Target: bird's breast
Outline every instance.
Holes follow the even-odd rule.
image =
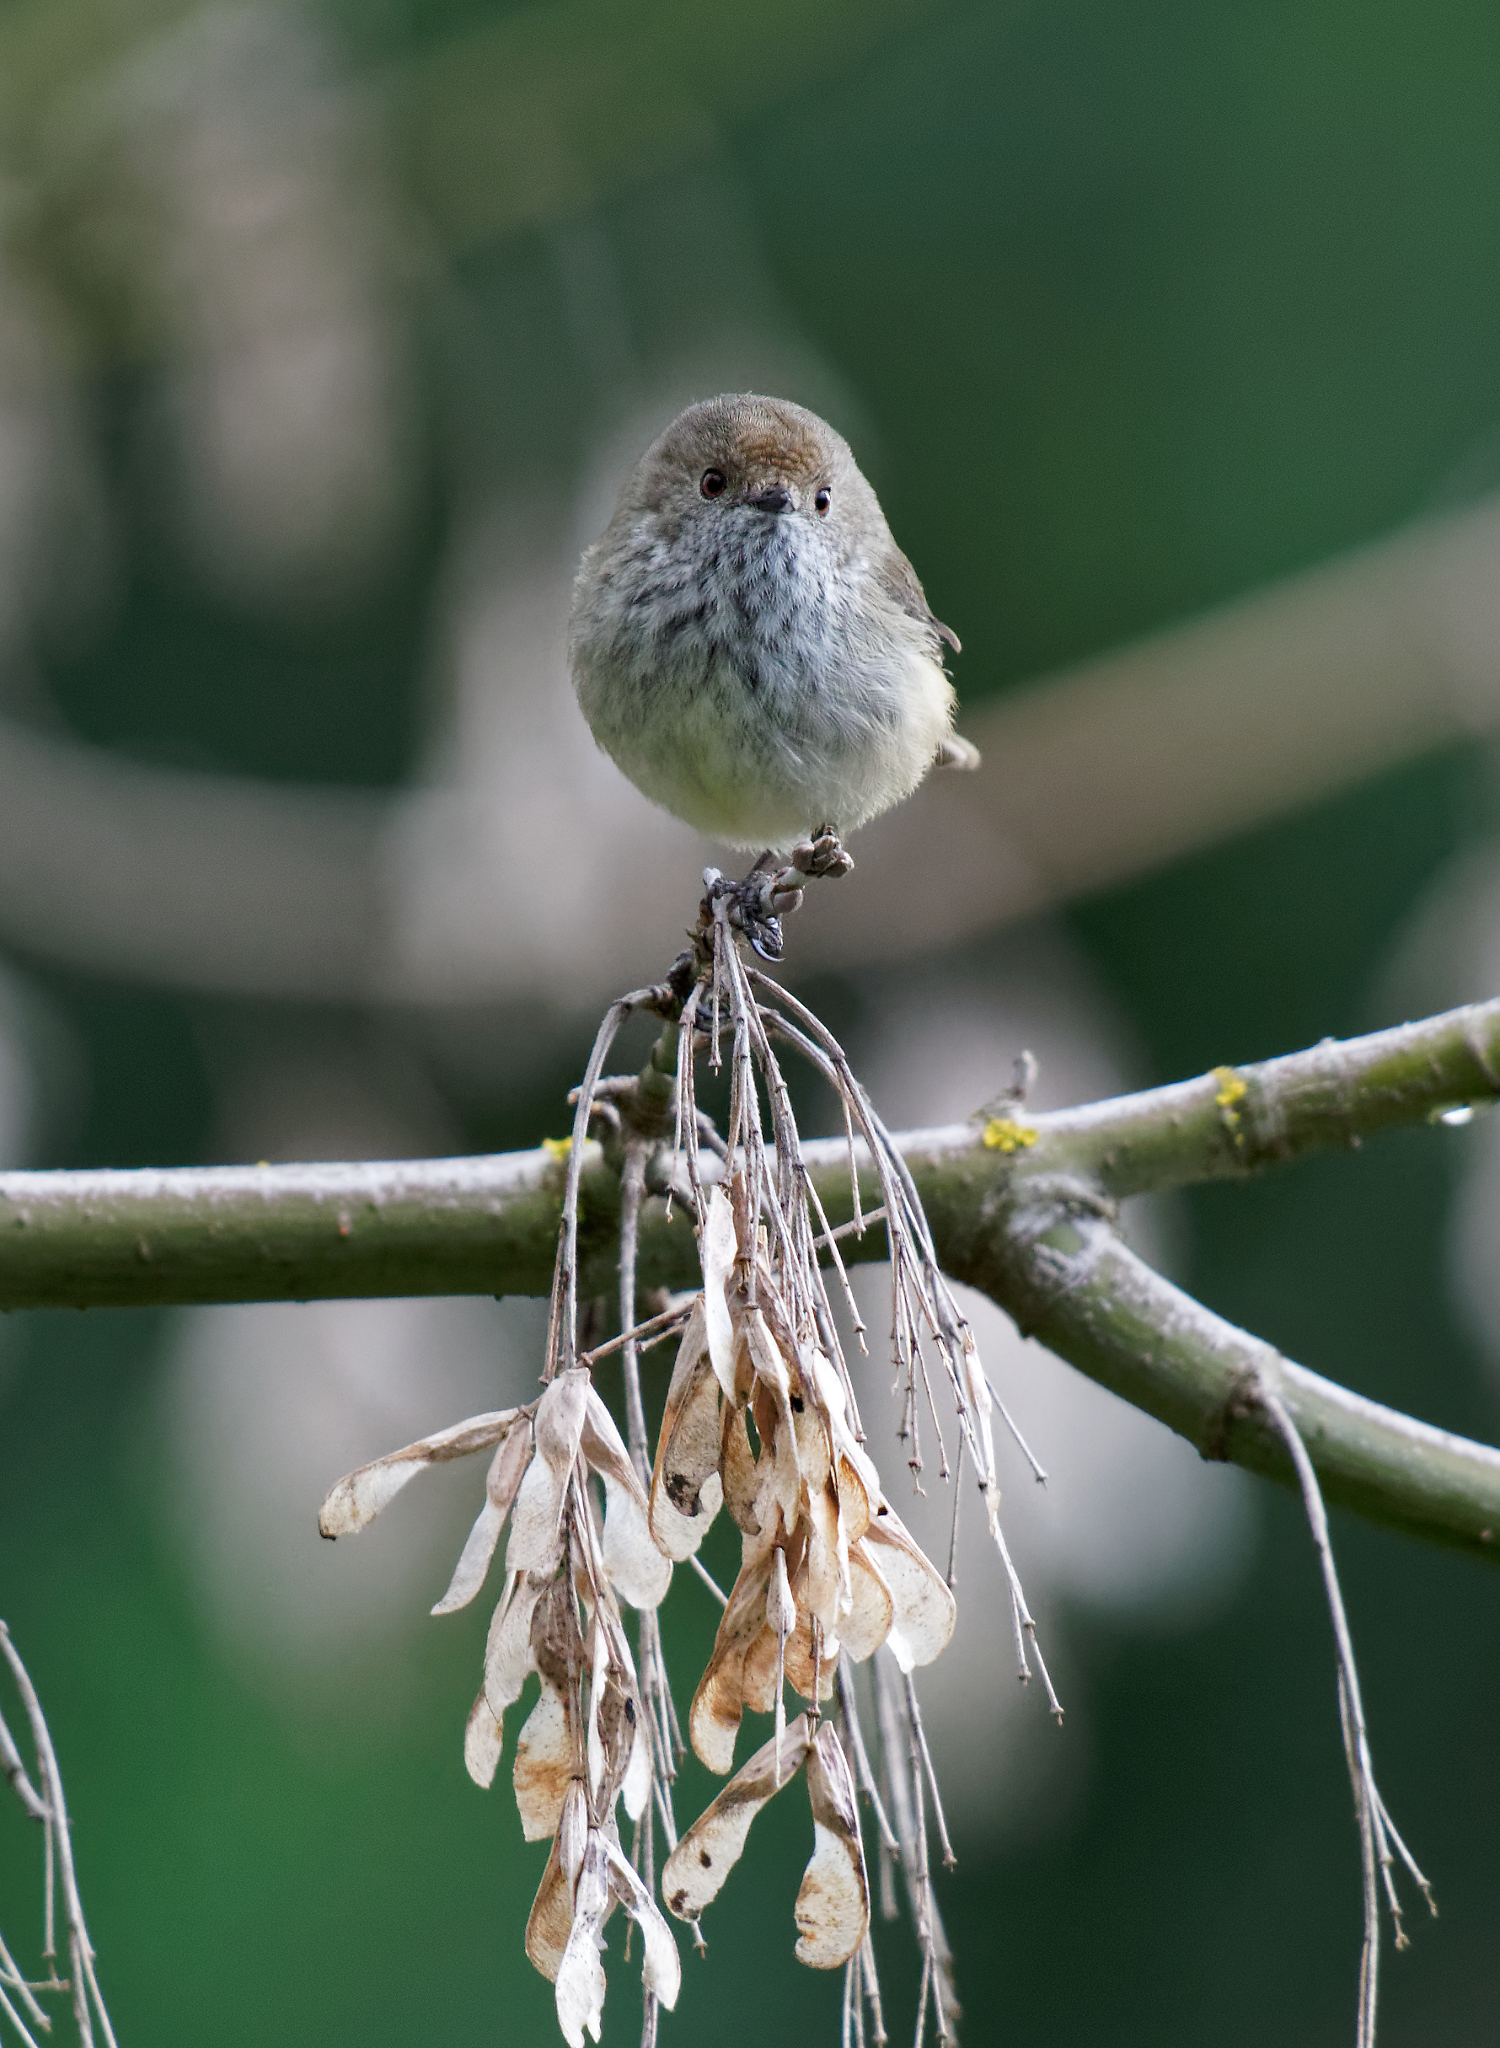
[[[678,546],[655,551],[635,579],[623,625],[627,636],[649,646],[648,665],[658,673],[679,676],[730,672],[749,693],[778,695],[818,690],[840,661],[843,633],[837,580],[830,564],[804,543],[789,521],[757,516],[754,523],[729,524],[691,551]]]

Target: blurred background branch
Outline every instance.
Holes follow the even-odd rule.
[[[986,765],[964,783],[937,783],[861,837],[867,886],[845,900],[814,903],[808,921],[821,963],[846,969],[972,938],[1140,875],[1402,763],[1495,731],[1500,719],[1500,508],[1488,501],[1056,679],[1039,681],[968,720]],[[682,876],[718,852],[623,788],[601,807],[574,800],[588,742],[566,700],[560,641],[562,579],[547,586],[554,621],[543,661],[559,710],[532,747],[513,733],[506,782],[527,776],[541,800],[492,808],[474,885],[496,888],[550,835],[568,847],[568,867],[599,874],[651,847],[638,894],[558,902],[559,878],[538,874],[533,890],[548,914],[453,932],[448,950],[410,926],[412,896],[455,883],[442,813],[463,800],[457,787],[386,799],[150,767],[0,722],[0,934],[40,954],[186,989],[422,1007],[562,994],[578,1007],[604,986],[590,962],[638,957],[673,914]],[[578,967],[560,992],[554,922],[566,918]]]
[[[0,26],[11,144],[26,173],[11,240],[21,282],[11,324],[33,321],[31,384],[51,384],[52,435],[75,441],[62,489],[98,496],[68,413],[66,356],[47,360],[59,319],[165,384],[153,434],[178,472],[199,572],[233,602],[273,616],[359,600],[409,532],[421,461],[408,355],[412,313],[462,252],[522,234],[547,233],[606,383],[599,416],[638,417],[605,473],[678,391],[748,371],[747,350],[795,362],[776,314],[709,343],[701,371],[646,369],[618,329],[622,286],[590,221],[607,199],[709,155],[727,133],[949,9],[905,0],[859,10],[828,0],[734,29],[681,10],[576,4],[525,9],[442,39],[342,93],[312,18],[245,6],[143,10],[124,36],[78,0],[62,10],[17,6]],[[712,852],[600,770],[564,689],[560,621],[579,529],[529,479],[532,531],[485,605],[503,604],[504,637],[467,673],[414,789],[377,796],[146,763],[12,717],[0,721],[0,935],[38,955],[180,989],[417,1008],[547,999],[585,1010],[674,911],[672,874]],[[1500,509],[1487,498],[1103,658],[1032,683],[969,719],[988,764],[972,785],[941,785],[869,833],[861,854],[880,884],[820,916],[819,957],[841,968],[972,937],[1131,879],[1389,769],[1492,732],[1500,719]],[[540,837],[568,847],[528,916],[480,909]],[[705,215],[673,236],[682,292],[716,296]],[[632,858],[651,883],[629,907],[588,899],[577,878]],[[590,927],[563,981],[552,927]]]

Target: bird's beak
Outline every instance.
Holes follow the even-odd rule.
[[[773,514],[780,514],[794,509],[795,502],[792,493],[784,484],[777,482],[768,486],[757,494],[750,496],[746,502],[755,508]]]

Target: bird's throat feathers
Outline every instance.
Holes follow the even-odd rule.
[[[628,574],[620,579],[616,658],[643,676],[699,671],[708,663],[736,668],[749,688],[817,692],[841,646],[846,646],[850,593],[820,535],[797,518],[780,518],[747,508],[728,509],[711,519],[658,513],[641,518],[630,540]]]

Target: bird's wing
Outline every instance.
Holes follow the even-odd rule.
[[[930,629],[934,637],[933,646],[934,659],[938,654],[939,643],[944,642],[956,653],[961,651],[959,639],[952,629],[934,617],[919,580],[909,560],[897,549],[893,549],[889,557],[881,563],[878,573],[882,585],[895,602],[911,617]]]

